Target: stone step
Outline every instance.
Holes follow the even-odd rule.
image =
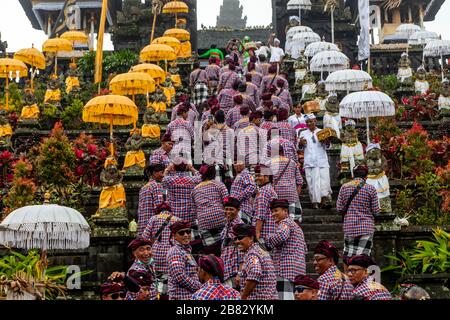
[[[308,250],[308,252],[313,252],[315,248],[318,244],[320,240],[325,240],[327,239],[314,240],[308,241],[310,240],[306,239]],[[344,247],[344,243],[343,238],[339,240],[332,241],[332,244],[337,247],[340,251],[342,251]]]
[[[342,218],[338,215],[304,215],[302,220],[302,226],[308,224],[323,223],[321,224],[330,223],[340,223],[342,222]]]
[[[306,232],[304,233],[305,239],[307,242],[312,241],[317,241],[326,240],[331,242],[338,241],[344,239],[344,234],[342,231],[338,232],[334,231],[335,232]]]
[[[337,232],[342,232],[342,224],[338,223],[330,223],[320,224],[322,223],[306,224],[302,223],[301,227],[304,233],[307,234],[314,232],[330,232],[328,233]]]
[[[303,208],[303,217],[310,217],[325,216],[329,216],[340,217],[335,208],[327,209],[317,209]]]

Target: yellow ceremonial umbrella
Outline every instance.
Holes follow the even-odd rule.
[[[177,39],[173,37],[160,37],[155,39],[154,39],[152,43],[150,44],[162,44],[167,45],[172,48],[175,52],[177,55],[181,47],[181,42]]]
[[[140,57],[142,61],[146,62],[150,62],[165,61],[166,72],[167,70],[167,61],[176,60],[177,56],[175,51],[169,46],[164,44],[150,44],[142,49],[140,53]]]
[[[72,42],[72,45],[74,49],[75,47],[75,42],[78,42],[82,44],[88,44],[89,40],[88,37],[84,32],[75,30],[71,30],[63,33],[60,38],[65,39]],[[71,60],[73,61],[76,59],[74,58]]]
[[[15,78],[26,77],[28,74],[28,70],[26,65],[21,61],[16,59],[6,58],[0,58],[0,78],[6,78],[5,97],[6,98],[5,105],[6,103],[5,109],[8,110],[9,106],[9,78],[17,77]]]
[[[119,125],[123,126],[136,123],[138,118],[138,109],[135,103],[130,99],[124,96],[114,95],[106,95],[104,96],[99,96],[92,99],[83,107],[82,120],[86,122],[106,124],[110,124],[110,148],[111,156],[113,156],[113,125]]]
[[[109,82],[109,87],[113,94],[122,95],[132,95],[133,102],[135,102],[135,94],[146,94],[148,101],[148,94],[155,91],[155,82],[151,76],[145,73],[130,72],[117,75]]]
[[[164,82],[166,75],[165,71],[160,67],[158,65],[147,63],[142,63],[144,64],[139,64],[132,67],[130,71],[130,72],[145,73],[149,75],[155,80],[156,84],[158,84],[162,82]]]
[[[57,55],[59,51],[72,51],[73,49],[72,43],[68,40],[60,38],[58,36],[55,38],[49,39],[44,42],[42,47],[42,51],[45,52],[50,52],[55,53],[55,76],[57,73]]]
[[[191,35],[190,37],[190,33],[187,30],[178,28],[172,28],[174,29],[169,29],[164,32],[163,36],[166,37],[172,37],[177,39],[180,41],[190,41]]]
[[[163,13],[168,14],[175,14],[175,26],[177,26],[178,14],[179,13],[187,13],[189,12],[189,8],[187,4],[182,1],[171,1],[164,5],[164,6],[162,10]]]
[[[31,74],[30,79],[31,77],[31,89],[35,88],[33,85],[33,80],[36,72],[38,72],[37,69],[45,69],[46,65],[45,56],[38,50],[32,44],[32,48],[21,49],[17,51],[14,55],[14,59],[19,60],[31,66],[30,72]]]

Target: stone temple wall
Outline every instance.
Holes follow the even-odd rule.
[[[242,39],[246,36],[248,36],[254,41],[258,41],[267,42],[271,33],[274,32],[269,28],[264,29],[255,29],[229,30],[217,29],[205,30],[201,30],[197,31],[198,41],[198,50],[204,50],[209,49],[212,44],[216,44],[220,48],[225,48],[229,40],[233,38],[237,38]]]

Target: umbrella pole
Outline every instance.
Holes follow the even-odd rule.
[[[369,116],[366,116],[366,124],[367,140],[367,147],[370,143],[370,129]]]
[[[55,77],[57,74],[57,51],[55,54],[55,68],[54,73],[55,71]]]
[[[114,156],[114,146],[113,141],[114,141],[113,137],[112,128],[112,116],[111,119],[109,123],[109,132],[110,148],[111,156]]]
[[[332,42],[334,45],[335,41],[334,26],[334,8],[332,8],[331,11],[331,32]]]
[[[302,25],[301,16],[301,9],[299,6],[299,13],[300,27]]]
[[[150,44],[152,43],[154,38],[155,29],[157,17],[156,9],[155,11],[153,20],[152,29],[150,43]]]
[[[175,13],[175,28],[177,28],[178,15],[179,14]]]
[[[440,56],[441,58],[441,78],[443,79],[441,79],[443,82],[444,78],[444,62],[442,52]]]
[[[7,74],[6,79],[5,96],[5,110],[8,111],[9,107],[9,79]]]

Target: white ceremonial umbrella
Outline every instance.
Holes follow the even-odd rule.
[[[292,55],[291,49],[293,45],[293,41],[292,43],[293,37],[297,34],[299,34],[305,32],[313,32],[313,31],[310,27],[304,26],[298,26],[290,28],[286,34],[286,42],[285,49],[286,53],[288,53]],[[297,53],[299,52],[295,52],[295,57],[293,58],[298,58]]]
[[[420,26],[413,24],[400,24],[402,25],[398,26],[395,33],[401,35],[406,35],[408,38],[414,33],[422,30]]]
[[[72,250],[81,249],[89,247],[90,237],[90,229],[89,225],[81,213],[74,209],[49,203],[45,203],[41,205],[26,206],[13,211],[4,219],[0,225],[0,243],[6,246],[10,247],[26,249],[42,249],[44,257],[47,250],[58,249],[68,249]]]
[[[443,63],[443,56],[450,55],[450,40],[433,40],[429,42],[428,42],[425,47],[423,53],[424,57],[440,57],[441,59],[441,69],[442,81],[444,78]]]
[[[334,44],[329,42],[321,41],[319,42],[310,43],[306,48],[305,51],[305,56],[309,57],[313,57],[314,56],[318,53],[325,51],[340,51],[340,50],[337,45]]]
[[[437,33],[429,31],[423,30],[413,33],[409,38],[408,43],[411,45],[424,45],[428,42],[432,40],[437,40],[439,39],[439,35]]]
[[[372,78],[366,71],[347,69],[343,70],[336,71],[330,74],[325,81],[326,89],[328,91],[346,91],[347,95],[350,91],[361,91],[367,88],[368,89],[372,88]]]
[[[367,135],[367,143],[370,144],[370,130],[369,117],[386,117],[395,115],[395,102],[386,94],[379,91],[360,91],[349,94],[345,97],[340,104],[340,116],[343,117],[357,119],[366,119]]]
[[[310,65],[310,70],[313,72],[321,72],[321,79],[323,79],[323,72],[329,72],[329,73],[341,70],[348,69],[350,61],[348,57],[344,54],[340,52],[336,51],[325,51],[317,53],[311,60]]]
[[[287,4],[287,10],[299,10],[299,11],[300,25],[301,23],[301,10],[311,10],[312,6],[312,4],[310,0],[290,0]]]
[[[317,33],[313,32],[301,32],[303,33],[298,33],[294,35],[291,42],[292,44],[292,52],[295,54],[291,55],[295,58],[294,55],[305,49],[309,44],[316,42],[320,42],[321,40],[320,36]]]

